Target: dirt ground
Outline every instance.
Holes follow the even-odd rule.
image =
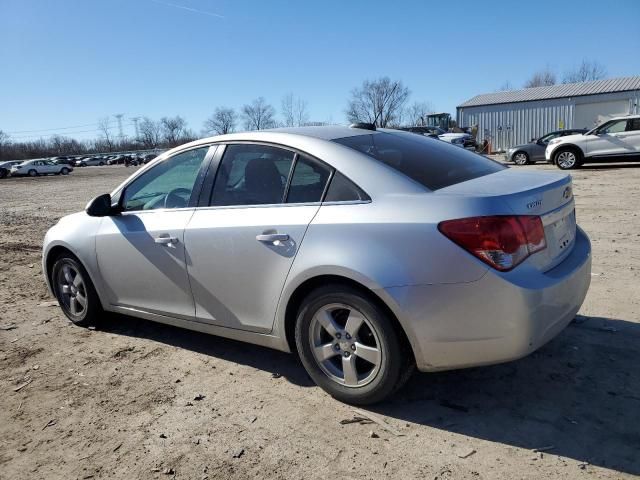
[[[382,417],[390,428],[367,422],[340,423],[361,415],[315,388],[294,356],[254,346],[111,314],[95,330],[72,326],[49,298],[41,273],[41,242],[46,231],[60,216],[82,209],[91,197],[111,190],[132,172],[121,166],[76,169],[71,176],[0,180],[0,475],[0,479],[174,478],[179,479],[230,478],[400,478],[467,479],[630,478],[640,474],[640,165],[588,167],[573,173],[578,221],[593,241],[593,272],[591,288],[578,320],[539,351],[522,360],[498,366],[431,374],[416,374],[392,400],[364,411]],[[522,168],[553,169],[546,164]]]

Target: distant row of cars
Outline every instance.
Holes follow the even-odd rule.
[[[125,154],[73,157],[61,156],[48,159],[37,159],[22,161],[9,161],[0,163],[0,179],[10,176],[18,176],[61,175],[67,175],[73,171],[74,167],[98,166],[124,164],[126,166],[135,166],[145,164],[156,158],[157,154],[153,153],[133,153],[131,154]]]
[[[505,159],[518,165],[524,165],[544,160],[563,170],[577,169],[585,163],[640,161],[640,115],[629,115],[614,118],[591,130],[563,130],[552,132],[528,144],[515,146],[507,150]]]
[[[475,138],[471,133],[466,131],[460,132],[448,132],[437,126],[413,126],[409,127],[401,127],[400,130],[407,131],[429,137],[438,139],[451,144],[475,151],[477,148],[477,144]]]

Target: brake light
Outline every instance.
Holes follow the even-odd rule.
[[[438,230],[455,243],[492,267],[500,271],[506,271],[511,270],[531,255],[546,248],[545,232],[540,216],[483,216],[444,221],[438,224]]]

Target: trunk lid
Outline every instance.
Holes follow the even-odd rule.
[[[525,263],[531,264],[543,271],[551,269],[563,260],[570,252],[574,245],[576,231],[575,208],[573,197],[571,176],[567,174],[546,172],[518,171],[514,169],[506,169],[499,172],[477,178],[438,190],[434,194],[458,195],[472,197],[489,197],[505,204],[515,215],[540,215],[544,228],[547,247],[531,256]]]

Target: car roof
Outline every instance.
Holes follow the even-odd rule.
[[[606,121],[616,120],[631,119],[640,118],[640,115],[625,115],[621,116],[613,117]]]
[[[361,129],[338,125],[330,125],[328,126],[314,126],[292,127],[278,128],[266,130],[266,131],[308,136],[325,140],[335,140],[335,139],[368,134],[377,133],[376,130]]]

